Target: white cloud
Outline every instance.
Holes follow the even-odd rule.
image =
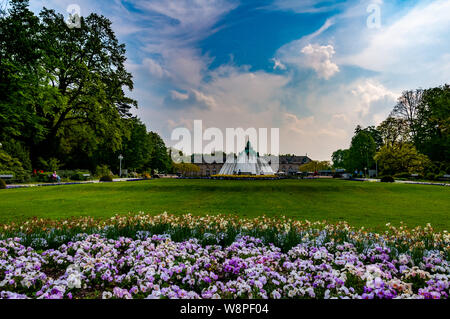
[[[171,98],[174,100],[179,100],[183,101],[189,99],[189,95],[187,94],[181,93],[177,91],[173,90],[171,90],[170,93]]]
[[[149,58],[145,58],[142,63],[146,70],[151,74],[159,78],[162,78],[166,76],[169,76],[169,72],[163,68],[160,64],[153,59]]]
[[[371,108],[373,102],[387,99],[388,100],[395,101],[399,95],[392,92],[383,86],[382,84],[375,80],[371,79],[365,79],[365,80],[355,83],[351,93],[359,99],[360,103],[356,105],[354,111],[356,112],[360,112],[362,117],[368,115]]]
[[[397,77],[398,81],[403,81],[406,85],[427,86],[443,84],[450,76],[448,72],[441,74],[442,67],[446,68],[444,55],[450,51],[450,44],[448,40],[450,35],[450,0],[439,0],[415,6],[408,13],[396,20],[390,25],[384,26],[379,30],[372,32],[366,31],[365,35],[368,41],[365,47],[358,52],[349,53],[338,58],[339,63],[358,66],[367,69],[379,72],[387,78]],[[351,37],[350,33],[345,36]]]
[[[306,46],[300,51],[305,55],[305,65],[314,69],[320,78],[330,79],[335,73],[339,72],[339,68],[336,64],[332,62],[332,58],[335,53],[335,51],[332,45],[323,46],[316,44],[310,44]]]
[[[345,4],[341,3],[333,3],[329,1],[317,0],[277,0],[269,7],[281,10],[288,10],[293,11],[297,13],[312,13],[325,12],[333,10],[341,7]]]

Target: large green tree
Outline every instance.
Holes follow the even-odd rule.
[[[156,170],[161,173],[167,173],[172,172],[173,166],[172,168],[173,163],[170,155],[168,150],[165,145],[164,142],[158,134],[154,132],[149,132],[148,135],[152,148],[149,164],[150,168],[151,168],[152,172]]]
[[[347,149],[344,150],[340,149],[339,149],[332,154],[332,160],[334,169],[335,168],[344,168],[348,167],[349,154],[349,150]]]
[[[424,90],[422,102],[417,115],[417,123],[414,128],[416,134],[415,145],[419,151],[429,156],[431,160],[439,162],[450,162],[450,85],[447,84],[443,86]]]
[[[383,144],[391,147],[395,144],[401,142],[407,142],[409,139],[409,129],[407,123],[405,119],[390,116],[377,127],[377,129],[379,132],[382,139]]]
[[[430,163],[430,162],[427,156],[422,154],[417,151],[413,144],[409,143],[395,143],[392,145],[386,145],[382,147],[375,157],[378,162],[378,166],[381,174],[385,175],[389,174],[392,175],[398,173],[423,173],[425,169]]]
[[[0,135],[2,139],[13,138],[23,141],[30,149],[34,162],[40,157],[45,158],[56,157],[66,163],[71,161],[77,163],[90,157],[99,145],[107,143],[111,151],[119,150],[128,127],[122,119],[130,117],[130,109],[138,103],[125,95],[125,89],[133,90],[132,75],[125,70],[125,46],[119,43],[111,27],[111,22],[105,17],[93,14],[81,19],[81,28],[69,28],[62,15],[44,8],[38,17],[28,10],[28,1],[12,0],[8,14],[0,20],[1,33],[0,38],[1,50],[0,74],[2,94],[0,98]]]
[[[362,130],[352,138],[351,145],[349,151],[349,159],[346,164],[347,166],[346,168],[351,171],[356,170],[363,171],[366,169],[370,169],[374,164],[374,158],[376,151],[376,144],[371,134],[366,131]]]

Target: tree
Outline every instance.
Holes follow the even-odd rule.
[[[196,173],[200,171],[200,169],[197,165],[189,163],[175,163],[174,162],[173,167],[174,172],[183,174],[184,175],[191,175],[192,173]]]
[[[17,180],[21,181],[25,181],[27,180],[29,175],[27,173],[22,166],[22,165],[18,159],[11,156],[7,153],[4,151],[0,149],[0,173],[11,173],[14,175],[14,179]]]
[[[332,154],[332,160],[334,169],[335,168],[345,168],[348,166],[349,150],[347,149],[345,150],[339,149]]]
[[[81,19],[81,28],[68,28],[62,15],[47,9],[42,10],[39,18],[28,10],[28,1],[20,0],[12,0],[9,14],[1,18],[0,51],[1,60],[0,67],[1,90],[0,103],[0,138],[5,139],[12,137],[23,140],[30,149],[34,163],[40,157],[45,158],[56,157],[70,166],[69,162],[80,163],[87,160],[101,143],[107,144],[110,150],[115,151],[120,149],[123,136],[127,135],[125,122],[121,120],[130,117],[129,109],[137,105],[136,101],[126,96],[124,89],[133,90],[132,75],[125,70],[125,46],[119,43],[111,27],[111,22],[105,17],[93,14]]]
[[[125,164],[127,168],[132,169],[139,171],[143,171],[150,167],[149,163],[150,161],[153,146],[147,132],[146,126],[138,118],[132,118],[127,121],[129,126],[130,134],[129,138],[123,137],[124,140],[121,153],[122,153],[125,159]]]
[[[299,171],[302,172],[317,172],[321,170],[327,170],[331,169],[331,165],[330,162],[326,161],[311,161],[311,162],[299,166]]]
[[[44,105],[49,95],[48,87],[43,80],[45,71],[40,62],[42,55],[39,34],[40,25],[39,20],[28,8],[28,1],[12,0],[7,14],[0,16],[0,136],[0,140],[7,141],[14,139],[24,143],[29,147],[32,144],[42,141],[45,131],[43,120],[36,112],[36,104]]]
[[[395,144],[400,142],[404,142],[408,141],[408,133],[409,131],[407,123],[405,119],[404,119],[390,116],[380,124],[377,128],[383,141],[383,145],[387,145],[391,147]]]
[[[419,151],[429,156],[431,160],[441,162],[450,162],[450,85],[447,84],[443,86],[425,90],[423,94],[423,99],[417,115],[419,125],[415,126],[416,137],[415,144]]]
[[[430,162],[427,156],[419,153],[412,143],[396,143],[391,146],[386,145],[382,147],[375,157],[378,162],[378,165],[381,175],[393,175],[397,173],[402,173],[406,172],[411,173],[423,173],[425,169],[430,163]]]
[[[349,151],[349,158],[346,169],[350,170],[352,171],[356,169],[362,171],[366,168],[369,169],[375,164],[373,159],[376,152],[376,144],[373,138],[367,131],[361,130],[352,139],[351,145]]]
[[[416,141],[417,135],[417,127],[421,126],[421,122],[418,116],[422,103],[422,99],[424,91],[425,90],[419,89],[416,90],[404,91],[398,101],[393,110],[391,114],[392,117],[396,117],[405,120],[408,126],[412,141]]]
[[[369,126],[365,128],[363,128],[359,125],[358,125],[355,130],[355,135],[356,135],[361,132],[365,132],[371,136],[376,144],[376,149],[379,150],[383,144],[383,139],[380,133],[375,126]]]
[[[154,132],[149,132],[148,137],[150,140],[152,147],[151,153],[150,154],[150,158],[149,165],[152,171],[157,170],[160,172],[170,172],[172,169],[172,160],[164,143],[160,136]]]

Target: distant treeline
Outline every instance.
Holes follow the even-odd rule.
[[[333,165],[338,168],[345,168],[351,172],[357,170],[361,171],[378,167],[380,173],[384,175],[397,175],[419,174],[428,179],[434,179],[443,175],[450,173],[450,86],[446,84],[439,87],[406,91],[401,96],[388,117],[378,127],[370,126],[366,128],[357,127],[349,149],[335,151],[332,156]]]

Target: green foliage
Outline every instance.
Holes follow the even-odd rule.
[[[121,147],[123,137],[129,136],[125,119],[131,116],[129,110],[138,103],[126,96],[125,89],[133,90],[132,75],[125,70],[125,46],[119,43],[111,27],[111,23],[107,18],[94,14],[81,18],[82,28],[68,28],[64,20],[64,16],[52,10],[43,9],[38,17],[28,9],[28,1],[11,1],[9,11],[0,21],[0,112],[0,138],[7,140],[13,139],[22,141],[23,148],[31,153],[33,164],[38,164],[39,156],[48,162],[50,158],[55,158],[69,167],[83,166],[90,161],[92,154],[102,145],[108,145],[108,152],[114,152]],[[24,156],[11,152],[16,157],[22,160],[27,169],[31,168]],[[53,170],[57,166],[53,160],[49,165]]]
[[[25,171],[20,162],[17,158],[14,158],[4,151],[0,149],[0,171],[5,171],[12,172],[14,176],[14,179],[18,181],[25,181],[29,180],[29,172]]]
[[[21,163],[23,167],[26,171],[31,171],[32,169],[32,165],[31,163],[29,150],[25,145],[24,143],[11,139],[6,141],[2,141],[2,149],[7,152],[7,153],[13,157],[18,159]]]
[[[199,166],[189,163],[175,163],[174,162],[173,167],[174,172],[183,174],[184,175],[188,175],[197,172],[201,171],[200,170]]]
[[[347,163],[349,160],[349,150],[345,150],[339,149],[332,154],[332,160],[334,169],[335,168],[345,168],[349,165]]]
[[[425,174],[443,175],[440,172],[449,172],[450,165],[450,85],[446,84],[435,88],[404,91],[400,97],[389,117],[379,125],[376,129],[372,126],[364,129],[360,126],[357,127],[349,150],[339,150],[333,153],[332,158],[334,168],[343,167],[350,171],[356,169],[360,170],[364,167],[373,167],[373,146],[367,135],[371,136],[376,145],[376,157],[382,174],[398,174],[403,172]]]
[[[428,155],[432,161],[443,162],[450,162],[450,85],[447,84],[443,86],[429,89],[424,91],[421,103],[414,126],[414,130],[416,133],[414,141],[418,150],[424,154]]]
[[[383,145],[392,146],[397,143],[406,142],[409,140],[409,129],[406,120],[390,116],[378,126],[377,129],[380,133],[383,143]]]
[[[106,165],[99,165],[101,166],[97,166],[96,171],[96,175],[99,176],[107,176],[111,175],[111,173],[109,167]]]
[[[392,176],[388,175],[385,176],[384,175],[381,179],[381,182],[387,183],[391,183],[395,182],[394,178]]]
[[[358,135],[358,133],[363,132],[371,136],[376,145],[376,150],[379,150],[383,144],[383,139],[380,131],[374,126],[369,126],[363,129],[360,125],[358,125],[355,130],[355,135]]]
[[[37,180],[40,182],[44,183],[53,182],[52,176],[53,172],[45,171],[41,171],[37,173]]]
[[[397,143],[390,147],[386,145],[382,147],[375,157],[378,162],[378,167],[382,175],[383,174],[395,174],[399,172],[418,173],[423,173],[425,169],[430,163],[430,162],[427,156],[419,153],[413,145],[409,143]]]
[[[148,134],[152,147],[152,152],[151,150],[149,165],[152,171],[156,170],[161,173],[169,173],[172,169],[172,161],[164,142],[158,134],[153,132],[149,132]]]
[[[317,172],[321,170],[327,170],[331,169],[331,164],[327,161],[311,161],[311,162],[299,166],[299,171],[302,172]]]
[[[112,182],[113,180],[112,176],[110,175],[104,175],[106,176],[101,176],[100,179],[101,182]]]
[[[76,181],[85,181],[89,178],[88,177],[83,175],[86,173],[81,172],[77,172],[70,176],[70,179]]]
[[[407,172],[403,172],[401,173],[397,173],[393,176],[396,178],[409,178],[411,177],[411,173]]]
[[[6,189],[7,187],[6,182],[2,179],[0,179],[0,189]]]
[[[346,164],[347,165],[346,169],[352,171],[356,169],[363,172],[365,168],[370,169],[374,164],[374,156],[376,152],[376,144],[371,134],[361,129],[352,139],[352,140],[348,155],[349,159]]]
[[[50,158],[47,160],[42,159],[44,158],[38,158],[38,160],[40,167],[41,168],[45,170],[53,172],[58,170],[60,166],[60,163],[58,159],[54,158]]]

